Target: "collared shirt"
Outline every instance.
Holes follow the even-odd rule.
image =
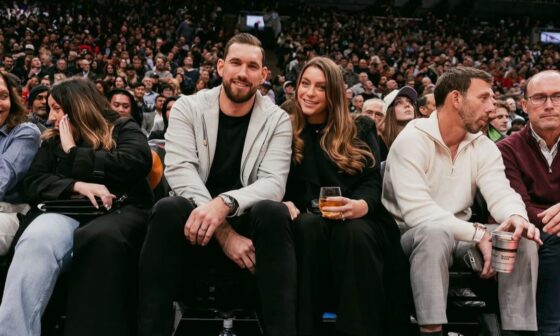
[[[29,168],[34,157],[40,146],[40,132],[35,124],[29,123],[24,123],[15,127],[8,134],[6,124],[0,130],[0,201],[4,201],[12,203],[16,203],[21,201],[18,197],[18,193],[15,187],[22,181]]]
[[[149,111],[154,111],[155,106],[155,102],[156,98],[160,95],[158,93],[153,91],[148,91],[150,92],[145,92],[143,100],[147,107],[148,107]]]
[[[550,170],[554,159],[558,152],[558,145],[559,139],[556,140],[556,142],[551,149],[549,149],[544,139],[543,139],[533,130],[532,126],[530,126],[531,132],[532,135],[537,142],[539,146],[541,151],[547,162]]]

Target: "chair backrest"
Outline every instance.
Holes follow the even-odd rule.
[[[149,142],[152,153],[153,164],[152,165],[152,170],[150,173],[149,178],[153,178],[153,180],[150,180],[150,186],[152,189],[154,195],[155,201],[168,196],[171,189],[168,184],[165,178],[164,173],[165,165],[164,161],[165,157],[165,143],[157,141],[158,142],[151,141]]]
[[[163,174],[164,170],[162,161],[160,157],[157,152],[152,149],[151,151],[152,157],[152,167],[150,172],[148,175],[148,181],[151,189],[153,190],[160,184],[163,177]]]

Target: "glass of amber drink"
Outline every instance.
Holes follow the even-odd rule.
[[[328,200],[329,197],[337,197],[341,196],[341,191],[340,187],[321,187],[320,189],[319,202],[319,206],[322,216],[329,219],[341,219],[343,215],[339,212],[334,212],[322,210],[325,207],[341,206],[343,205],[342,201]]]

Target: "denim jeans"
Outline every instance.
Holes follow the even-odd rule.
[[[0,336],[8,336],[15,335],[26,336],[30,335],[39,336],[41,332],[41,317],[48,303],[58,277],[61,271],[70,264],[73,244],[73,236],[75,229],[79,227],[79,222],[72,218],[58,214],[43,214],[36,218],[26,229],[16,245],[14,257],[9,269],[5,286],[3,300],[0,306]]]
[[[537,316],[539,336],[560,336],[560,247],[560,239],[558,236],[545,233],[541,231],[541,237],[544,243],[539,250],[539,272],[537,292]]]

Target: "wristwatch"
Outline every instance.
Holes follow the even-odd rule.
[[[475,230],[473,236],[472,240],[477,243],[481,241],[487,231],[487,229],[485,225],[478,223],[473,223],[473,226]]]
[[[239,206],[237,200],[234,198],[226,194],[221,194],[217,196],[220,197],[224,203],[229,209],[228,216],[235,214]]]

